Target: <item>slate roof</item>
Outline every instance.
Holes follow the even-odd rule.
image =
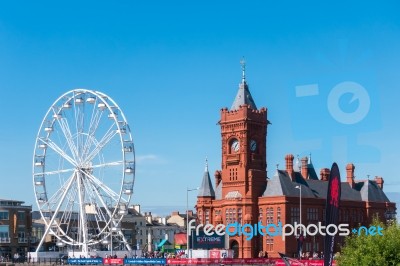
[[[214,197],[215,199],[215,194],[211,181],[208,169],[208,166],[206,162],[206,164],[205,171],[203,175],[203,178],[202,183],[199,189],[198,196],[199,197]]]
[[[257,110],[256,104],[255,103],[252,97],[247,84],[245,80],[243,80],[242,83],[239,84],[239,89],[234,101],[232,105],[230,110],[237,110],[241,107],[240,106],[245,104],[249,105],[251,109]]]
[[[302,197],[317,198],[326,198],[328,186],[328,182],[315,179],[304,179],[299,172],[294,172],[295,176],[295,181],[292,181],[287,172],[283,170],[277,170],[273,177],[268,182],[267,187],[262,196],[285,196],[300,197],[300,190],[295,187],[297,186],[301,186],[302,192]],[[390,202],[385,194],[378,186],[374,180],[359,180],[361,181],[355,181],[354,189],[350,187],[349,183],[345,182],[341,182],[341,200],[356,201]]]

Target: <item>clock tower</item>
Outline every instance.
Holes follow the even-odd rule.
[[[242,59],[242,79],[235,99],[230,109],[225,108],[221,110],[221,118],[219,123],[221,127],[222,147],[222,162],[221,179],[222,183],[221,198],[224,201],[222,213],[225,214],[225,222],[229,222],[236,221],[241,224],[248,223],[254,224],[258,222],[258,199],[265,190],[266,186],[267,171],[266,154],[266,140],[268,120],[267,119],[267,108],[263,108],[257,109],[256,105],[251,95],[245,76],[245,64]],[[250,241],[242,241],[237,237],[231,237],[229,242],[236,241],[240,243],[241,253],[238,257],[252,257],[257,256],[257,246],[259,240],[255,237]],[[230,215],[231,210],[240,210],[240,214]],[[235,219],[231,219],[233,215]]]
[[[221,119],[219,123],[221,127],[222,147],[222,195],[223,197],[233,190],[238,190],[244,199],[252,199],[256,200],[264,192],[266,184],[266,144],[267,126],[268,122],[267,117],[267,109],[264,107],[258,110],[249,90],[245,77],[245,67],[243,59],[242,62],[242,81],[239,85],[239,89],[235,99],[230,109],[225,108],[221,110]]]

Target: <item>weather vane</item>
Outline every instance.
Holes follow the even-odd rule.
[[[242,80],[244,83],[245,79],[245,71],[246,63],[244,57],[242,57],[242,60],[241,58],[240,63],[242,67]]]

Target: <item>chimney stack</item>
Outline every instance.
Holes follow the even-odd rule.
[[[294,157],[293,154],[289,154],[285,156],[286,166],[286,170],[289,176],[290,176],[292,181],[296,180],[295,179],[295,176],[293,166],[293,161]]]
[[[348,165],[347,163],[346,169],[347,175],[346,177],[347,181],[352,189],[353,188],[354,188],[355,183],[354,180],[354,171],[355,167],[354,164],[349,163]]]
[[[305,157],[301,159],[301,173],[303,177],[303,178],[308,179],[308,157]]]
[[[376,176],[375,178],[375,182],[376,182],[378,187],[382,190],[383,190],[383,187],[384,181],[382,177]]]
[[[326,168],[322,168],[320,171],[320,180],[323,181],[328,181],[330,173],[330,169]]]

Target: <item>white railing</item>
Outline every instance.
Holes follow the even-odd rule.
[[[18,238],[18,243],[27,243],[28,241],[28,239],[26,238]]]
[[[10,238],[0,238],[0,243],[10,243],[10,241],[11,243]]]

